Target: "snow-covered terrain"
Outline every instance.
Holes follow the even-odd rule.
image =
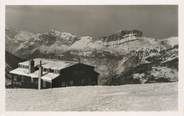
[[[43,90],[21,89],[6,89],[6,110],[9,111],[176,111],[178,106],[177,97],[178,99],[177,92],[177,82],[173,83],[169,83],[139,84],[128,85],[116,86],[92,86],[57,88]]]
[[[103,42],[99,40],[100,41],[94,41],[92,37],[88,36],[84,36],[82,37],[81,37],[79,41],[77,41],[73,44],[70,46],[70,50],[74,50],[89,51],[93,51],[94,49],[98,50],[103,48]]]
[[[139,35],[137,36],[133,35],[129,36],[132,31],[121,31],[108,36],[96,38],[89,36],[77,36],[73,34],[65,32],[60,32],[56,30],[50,30],[44,33],[33,33],[25,31],[13,31],[9,29],[6,29],[6,65],[7,69],[6,78],[8,81],[8,71],[11,69],[9,65],[19,62],[18,57],[28,59],[32,56],[37,57],[45,57],[47,58],[51,56],[56,57],[61,56],[63,60],[71,60],[80,58],[80,62],[91,65],[95,67],[95,71],[99,73],[98,80],[98,85],[112,85],[110,86],[93,86],[77,87],[57,88],[42,90],[41,91],[30,89],[6,89],[6,109],[10,111],[14,110],[33,111],[129,111],[127,110],[136,111],[144,111],[177,110],[177,95],[178,65],[178,37],[173,37],[161,39],[158,39],[142,36],[142,32],[134,31]],[[122,85],[123,84],[128,84],[137,82],[142,83],[141,80],[145,80],[144,83],[161,82],[175,82],[173,83],[159,83],[139,85],[138,84]],[[12,64],[12,60],[9,56],[14,56],[17,56]],[[113,85],[121,85],[119,86],[111,86]]]
[[[53,53],[58,52],[56,53],[60,54],[66,51],[69,47],[72,44],[76,41],[78,40],[76,36],[70,33],[65,32],[61,32],[52,29],[45,33],[33,33],[26,31],[20,31],[14,34],[14,36],[13,37],[10,29],[9,31],[7,28],[6,33],[6,50],[15,55],[21,57],[27,57],[29,56],[37,50],[41,52],[42,53]],[[23,52],[26,51],[26,53]],[[9,36],[10,34],[11,36]]]
[[[65,52],[72,51],[79,52],[91,52],[91,53],[97,50],[104,51],[106,51],[110,53],[118,53],[122,55],[126,54],[133,50],[150,49],[167,48],[172,47],[179,44],[178,43],[177,37],[173,37],[162,39],[148,38],[148,37],[132,35],[130,33],[132,32],[121,31],[108,36],[96,38],[94,38],[90,36],[77,36],[73,34],[66,32],[62,32],[52,29],[47,32],[43,33],[33,33],[25,31],[21,31],[15,32],[9,29],[6,29],[6,50],[15,55],[24,58],[30,57],[35,51],[39,56],[39,51],[41,55],[42,54],[52,54],[61,55]],[[84,54],[86,53],[81,53]]]

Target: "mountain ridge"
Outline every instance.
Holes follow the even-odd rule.
[[[165,70],[168,75],[174,70],[178,70],[178,37],[172,37],[160,39],[152,38],[148,37],[144,37],[142,32],[137,30],[129,31],[125,30],[125,31],[122,30],[108,36],[98,38],[89,36],[77,36],[70,33],[64,32],[60,32],[56,30],[51,30],[47,32],[41,33],[33,33],[24,31],[16,32],[9,30],[6,34],[6,50],[12,54],[21,58],[28,59],[38,57],[59,59],[62,60],[72,60],[79,61],[83,63],[95,66],[95,70],[99,73],[99,80],[98,80],[100,84],[121,84],[125,82],[130,82],[129,79],[136,78],[132,80],[135,80],[140,77],[141,82],[142,77],[146,78],[153,73],[157,73],[153,67],[155,67],[159,70]],[[160,74],[164,71],[160,71]],[[176,78],[177,81],[177,75]]]

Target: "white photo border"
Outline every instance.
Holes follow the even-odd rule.
[[[1,55],[0,60],[0,90],[0,114],[3,115],[13,116],[14,115],[28,116],[37,115],[44,115],[48,116],[53,115],[51,116],[66,115],[84,116],[88,115],[90,116],[95,115],[99,115],[99,116],[103,115],[110,116],[114,115],[121,116],[119,115],[134,116],[141,115],[145,116],[149,115],[150,116],[160,115],[175,116],[183,116],[184,114],[184,78],[182,77],[184,74],[184,44],[184,14],[184,2],[181,0],[0,0],[0,34],[1,32],[0,41],[1,39],[0,46],[0,51]],[[131,112],[133,111],[127,112],[123,111],[119,112],[9,112],[5,111],[5,77],[4,79],[5,73],[5,6],[8,5],[178,5],[178,27],[179,47],[179,70],[178,75],[179,73],[178,92],[178,111],[166,111],[152,112],[148,112],[142,111],[144,112]]]

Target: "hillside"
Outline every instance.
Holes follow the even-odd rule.
[[[11,85],[11,79],[10,81],[11,77],[9,74],[9,71],[14,69],[18,67],[18,63],[22,61],[24,61],[24,60],[12,54],[7,51],[5,51],[5,64],[6,62],[5,71],[6,71],[5,75],[6,79],[5,77],[6,81],[5,79],[6,83],[6,85],[5,83],[6,87],[7,87]]]
[[[65,32],[61,32],[52,29],[47,32],[43,33],[33,33],[25,31],[14,32],[10,30],[6,30],[6,50],[11,53],[21,58],[28,59],[37,57],[52,58],[56,58],[62,60],[71,60],[80,61],[86,64],[90,65],[95,66],[95,70],[99,73],[99,84],[123,84],[124,80],[128,81],[126,82],[135,81],[133,74],[139,75],[138,80],[136,76],[136,81],[146,77],[146,82],[158,81],[153,79],[151,80],[147,80],[153,77],[152,72],[156,72],[154,71],[154,67],[165,70],[169,74],[173,72],[170,69],[174,70],[174,75],[178,69],[178,37],[173,37],[158,39],[148,37],[144,37],[143,32],[138,30],[134,30],[130,31],[124,30],[102,37],[81,36],[77,36],[73,34]],[[160,78],[166,81],[172,81],[168,80],[161,76]],[[174,76],[175,80],[177,82],[177,75]],[[144,77],[141,77],[142,74]]]
[[[18,89],[6,89],[6,110],[9,111],[175,111],[178,109],[177,83],[168,83],[146,84],[137,84],[118,86],[88,86],[59,88],[40,90],[41,91],[36,90]],[[16,108],[15,106],[16,103]]]
[[[22,61],[24,60],[12,54],[7,51],[5,51],[5,58],[6,66],[7,66],[12,69],[16,68],[18,65],[17,64]]]

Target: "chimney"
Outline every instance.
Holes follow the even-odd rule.
[[[29,73],[33,73],[34,71],[34,60],[32,58],[29,62]]]
[[[40,61],[39,69],[38,78],[38,88],[40,91],[41,87],[41,78],[43,74],[43,69],[41,59]]]

